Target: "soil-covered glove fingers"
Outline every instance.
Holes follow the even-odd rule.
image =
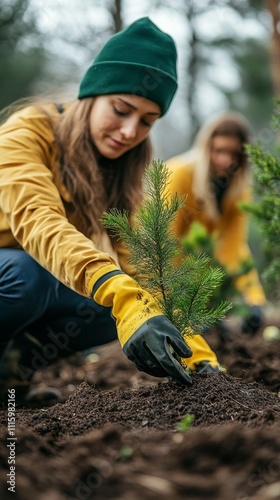
[[[192,380],[189,374],[174,355],[175,349],[174,343],[171,344],[170,339],[166,338],[164,340],[165,345],[165,349],[170,361],[166,364],[166,359],[163,360],[164,365],[168,374],[172,379],[176,380],[180,383],[192,384]],[[171,352],[170,346],[172,346],[172,350]],[[187,357],[190,357],[189,353]],[[189,352],[191,352],[190,350],[189,348]],[[186,357],[185,352],[184,355]],[[182,350],[179,351],[182,352]]]
[[[260,306],[251,306],[250,311],[248,315],[244,320],[241,328],[243,333],[247,333],[252,334],[256,333],[261,327],[263,325],[264,319],[264,315],[263,308]]]
[[[190,377],[175,358],[176,354],[182,357],[189,357],[192,353],[177,329],[162,313],[156,300],[146,291],[139,287],[136,281],[119,270],[113,269],[112,271],[102,274],[102,270],[92,289],[92,297],[98,304],[112,308],[112,315],[115,317],[118,337],[125,353],[140,369],[156,376],[169,376],[184,383],[190,383]],[[171,351],[172,347],[176,351],[174,357]],[[169,342],[163,342],[166,337]]]
[[[131,346],[129,352],[127,353],[127,357],[132,361],[133,361],[139,371],[142,371],[150,375],[157,377],[164,377],[166,376],[166,372],[164,369],[153,356],[144,362],[139,354],[137,349],[133,346]]]
[[[165,316],[162,315],[152,318],[141,326],[130,338],[123,347],[124,352],[130,360],[132,360],[137,366],[141,366],[141,370],[145,371],[156,376],[167,376],[181,383],[187,384],[191,384],[191,378],[175,357],[176,354],[186,357],[191,356],[192,352],[184,341],[179,332],[169,320]]]
[[[140,356],[138,350],[134,346],[130,346],[130,350],[126,353],[128,358],[133,361],[139,371],[142,371],[150,375],[157,377],[170,377],[176,379],[177,371],[173,377],[170,374],[170,368],[172,371],[172,367],[169,368],[169,375],[166,370],[159,362],[150,350],[144,345],[140,352],[143,354],[143,349],[147,350],[144,357],[145,361]],[[173,365],[175,360],[176,367],[181,371],[181,365],[177,366],[177,360],[172,356],[171,360]],[[187,373],[188,383],[192,383],[191,379]],[[169,353],[170,348],[168,344],[166,347],[167,353]],[[185,372],[183,376],[185,383]]]
[[[174,336],[167,337],[170,344],[173,348],[177,355],[181,357],[188,358],[192,356],[192,351],[186,342],[180,334],[177,329],[174,329],[178,332],[179,336],[177,335],[175,339]]]

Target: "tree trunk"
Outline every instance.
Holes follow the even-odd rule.
[[[270,49],[271,68],[272,72],[273,83],[274,89],[274,93],[276,97],[280,97],[280,33],[279,29],[280,23],[280,17],[279,4],[277,0],[265,0],[265,5],[270,14],[272,18],[273,31],[272,35],[272,39]]]
[[[122,30],[123,26],[122,13],[122,0],[114,0],[113,6],[111,11],[112,19],[113,17],[114,28],[114,32],[116,33]]]
[[[191,3],[186,13],[186,17],[189,24],[190,33],[189,48],[189,52],[186,64],[187,87],[186,94],[190,124],[191,126],[190,143],[192,143],[195,136],[200,127],[200,123],[197,112],[197,105],[195,97],[195,92],[197,87],[198,79],[198,47],[199,39],[198,39],[195,28],[195,18],[194,5]]]

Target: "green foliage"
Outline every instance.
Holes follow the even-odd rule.
[[[206,228],[200,223],[194,220],[191,224],[187,235],[182,238],[182,244],[186,254],[190,253],[197,254],[202,252],[207,254],[213,258],[214,245],[213,240],[209,235]]]
[[[1,109],[20,98],[32,95],[34,85],[42,76],[47,61],[46,52],[42,45],[42,38],[37,29],[35,15],[28,11],[29,4],[29,0],[2,0],[0,7],[0,56],[1,60],[0,97],[0,109]]]
[[[195,418],[196,417],[192,414],[188,414],[183,417],[183,418],[178,424],[177,422],[176,429],[179,431],[184,432],[188,430],[193,425]]]
[[[11,55],[11,53],[18,49],[21,43],[33,34],[38,34],[36,24],[35,16],[27,13],[30,2],[30,0],[2,0],[0,6],[0,51],[1,57],[5,57],[7,55]]]
[[[153,161],[151,166],[146,169],[145,179],[146,191],[146,197],[142,205],[134,215],[134,221],[133,226],[127,213],[113,209],[108,213],[104,214],[103,223],[111,232],[115,236],[121,238],[130,251],[130,262],[136,270],[136,278],[140,285],[150,291],[158,300],[161,308],[166,317],[176,326],[178,330],[185,333],[189,328],[197,333],[201,332],[203,326],[211,326],[223,317],[231,306],[223,301],[216,307],[208,307],[213,292],[223,279],[224,273],[220,268],[211,266],[210,258],[202,254],[197,257],[183,255],[178,238],[175,237],[171,229],[171,225],[175,218],[177,210],[182,206],[184,200],[176,195],[170,199],[167,192],[168,180],[170,174],[167,167],[160,161]],[[180,263],[175,266],[174,261],[175,257],[180,257]]]
[[[129,460],[133,455],[133,450],[132,448],[128,446],[125,446],[121,448],[120,453],[122,460],[125,461]]]
[[[34,90],[34,85],[43,74],[43,67],[47,60],[45,52],[43,49],[38,48],[30,49],[25,53],[15,52],[9,59],[1,61],[1,73],[3,70],[3,77],[1,77],[0,86],[0,109],[4,108],[8,105],[16,101],[21,98],[31,96]]]
[[[280,255],[279,251],[280,243],[280,160],[278,156],[264,150],[260,144],[252,146],[247,146],[247,150],[254,166],[253,172],[254,190],[257,196],[257,201],[253,204],[246,204],[245,209],[252,213],[261,230],[269,249],[269,253],[271,262],[268,266],[264,274],[265,280],[274,282],[280,278]],[[276,103],[276,109],[273,118],[273,125],[276,130],[280,128],[280,115],[279,111],[280,99]]]
[[[232,303],[232,313],[245,317],[248,312],[248,307],[245,306],[241,300],[241,294],[235,286],[234,281],[240,276],[251,270],[254,266],[252,260],[248,261],[243,261],[236,272],[231,274],[219,264],[219,269],[223,270],[224,276],[218,286],[214,289],[211,298],[209,298],[209,306],[213,306],[224,299]],[[218,262],[215,260],[214,253],[215,244],[214,243],[215,235],[213,236],[209,235],[206,228],[200,223],[194,220],[191,224],[187,235],[182,238],[181,243],[184,250],[187,255],[193,255],[198,258],[201,253],[206,254],[213,266],[218,266]]]

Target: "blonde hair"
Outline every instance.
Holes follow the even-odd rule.
[[[249,185],[250,178],[248,158],[244,150],[244,144],[249,143],[250,139],[249,125],[245,118],[240,114],[236,112],[228,112],[219,115],[206,122],[197,135],[192,149],[187,155],[189,161],[195,161],[196,167],[194,171],[193,192],[196,198],[204,205],[207,199],[207,213],[210,219],[215,219],[220,216],[212,188],[210,166],[210,158],[211,142],[212,138],[218,135],[227,135],[239,138],[242,148],[237,169],[229,173],[226,196],[228,200],[238,201],[245,187]]]

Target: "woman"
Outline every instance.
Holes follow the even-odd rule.
[[[200,223],[213,238],[214,246],[214,257],[225,269],[232,276],[239,276],[234,279],[235,288],[239,291],[244,302],[248,306],[249,312],[243,323],[242,328],[244,333],[252,334],[260,328],[263,318],[263,307],[266,301],[264,292],[258,278],[256,269],[249,268],[248,264],[253,260],[248,244],[248,223],[246,214],[240,209],[239,203],[250,200],[249,177],[249,163],[244,147],[249,141],[249,127],[244,117],[235,112],[227,112],[215,117],[206,122],[197,135],[192,149],[188,152],[170,159],[167,163],[171,173],[171,182],[169,186],[169,192],[187,196],[185,204],[180,210],[175,222],[175,233],[180,238],[187,234],[193,221]],[[192,358],[186,361],[187,365]]]
[[[171,353],[170,345],[178,355],[185,358],[191,356],[192,352],[174,326],[166,319],[149,293],[139,288],[127,263],[127,252],[120,242],[105,231],[100,222],[102,213],[112,207],[131,211],[141,202],[143,170],[150,159],[149,133],[155,121],[167,112],[177,88],[176,63],[176,49],[172,38],[163,32],[147,18],[142,18],[114,36],[108,41],[82,79],[77,100],[69,105],[60,105],[39,103],[20,110],[10,116],[0,129],[0,277],[0,315],[2,350],[0,361],[1,393],[12,387],[17,388],[17,400],[28,401],[56,397],[52,389],[32,391],[30,385],[34,372],[60,357],[114,340],[118,338],[126,355],[139,369],[155,376],[163,377],[168,376],[182,383],[191,383],[190,377]]]

